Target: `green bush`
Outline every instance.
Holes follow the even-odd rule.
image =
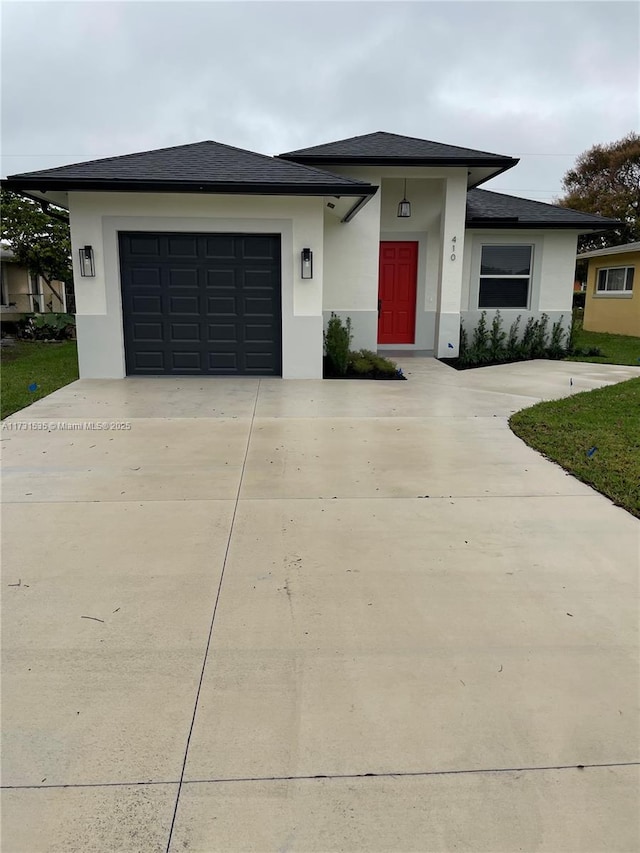
[[[342,376],[346,374],[348,366],[349,358],[350,346],[352,338],[351,325],[351,318],[347,317],[344,324],[339,316],[332,312],[324,336],[324,345],[325,353],[333,369],[337,375]]]
[[[521,338],[519,338],[520,314],[511,325],[508,334],[504,332],[501,314],[499,310],[494,315],[490,328],[487,327],[486,312],[483,311],[476,327],[473,332],[470,346],[468,342],[468,333],[461,324],[460,335],[460,354],[457,360],[458,367],[472,367],[484,364],[540,358],[550,358],[559,359],[567,356],[568,346],[565,342],[566,333],[563,327],[563,317],[553,324],[549,341],[548,325],[549,319],[548,315],[543,313],[538,320],[529,317]]]
[[[499,310],[497,310],[492,322],[489,337],[489,353],[491,361],[497,361],[506,358],[505,343],[506,335],[502,327],[503,321]]]
[[[461,322],[460,329],[459,352],[459,357],[461,360],[466,358],[468,354],[469,349],[468,336],[466,329]]]
[[[394,376],[398,371],[397,365],[392,361],[370,350],[363,349],[350,353],[348,366],[353,373],[361,375]]]
[[[73,315],[62,313],[50,313],[33,315],[26,318],[18,323],[18,337],[27,340],[65,340],[75,338],[75,319]]]
[[[547,314],[543,313],[539,319],[534,322],[534,333],[532,343],[531,352],[532,358],[544,358],[547,352],[547,327],[549,319]]]
[[[533,345],[536,334],[536,321],[531,316],[527,321],[519,347],[519,357],[522,359],[527,359],[532,357],[532,353]]]
[[[521,315],[518,315],[515,321],[511,324],[507,338],[505,349],[507,359],[513,359],[518,357],[519,349],[519,326],[521,319]]]
[[[567,354],[568,347],[565,341],[565,331],[563,327],[563,314],[552,326],[551,336],[547,354],[549,358],[558,359],[564,358]]]
[[[472,358],[472,363],[480,364],[490,359],[489,350],[489,344],[490,338],[486,322],[486,311],[482,311],[480,319],[473,333],[469,356]]]

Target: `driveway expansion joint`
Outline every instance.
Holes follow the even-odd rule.
[[[214,628],[230,548],[247,461],[253,428],[255,420],[261,381],[258,379],[249,429],[234,505],[233,512],[223,559],[222,568],[215,599],[205,651],[190,725],[178,787],[166,848],[167,853],[170,849],[173,835],[188,756],[190,743],[196,716]]]

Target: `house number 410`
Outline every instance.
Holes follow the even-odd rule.
[[[452,242],[450,260],[455,262],[456,258],[456,250],[457,236],[453,236],[451,242]]]

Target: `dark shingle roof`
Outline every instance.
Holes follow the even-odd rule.
[[[470,189],[467,194],[466,227],[497,227],[512,228],[535,227],[583,228],[587,230],[613,228],[621,224],[616,220],[607,218],[537,201],[516,197],[483,189]]]
[[[9,189],[125,189],[203,190],[223,192],[283,192],[287,190],[302,194],[327,195],[365,195],[375,193],[375,188],[364,182],[332,174],[325,171],[244,150],[213,141],[197,143],[103,159],[10,176],[4,184]]]
[[[289,152],[279,155],[283,159],[304,163],[360,163],[364,164],[413,165],[515,165],[519,160],[507,156],[384,132],[375,132],[338,141]]]

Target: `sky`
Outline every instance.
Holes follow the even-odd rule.
[[[522,162],[484,187],[547,202],[562,194],[561,179],[579,154],[595,144],[615,141],[640,127],[640,5],[635,2],[571,2],[536,0],[532,2],[381,2],[294,2],[227,2],[117,2],[4,0],[1,6],[1,176],[77,162],[210,139],[270,155],[380,130],[519,157]]]

